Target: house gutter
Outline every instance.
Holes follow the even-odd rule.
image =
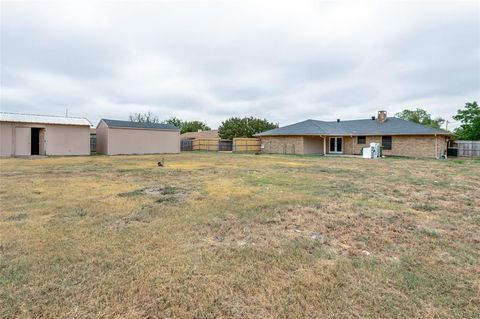
[[[326,135],[317,135],[321,138],[323,138],[323,154],[325,157],[326,153]],[[315,136],[314,134],[313,136]]]
[[[353,134],[350,135],[350,136],[352,140],[352,154],[353,156],[355,152],[354,151],[354,143],[355,143],[353,138]]]

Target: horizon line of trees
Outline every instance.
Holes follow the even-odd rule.
[[[229,140],[238,137],[252,137],[257,133],[276,128],[278,128],[278,123],[272,123],[267,120],[253,117],[232,117],[222,122],[218,129],[218,131],[220,138]],[[162,121],[156,116],[149,111],[145,113],[135,113],[130,115],[129,120],[133,122],[148,123],[155,123],[170,124],[175,126],[180,129],[180,133],[203,131],[212,129],[205,123],[197,120],[191,121],[185,121],[176,117],[172,117],[166,120]]]
[[[170,124],[175,126],[180,130],[181,134],[188,132],[196,132],[199,130],[210,130],[210,127],[206,124],[200,121],[184,121],[176,117],[172,117],[166,120],[162,121],[159,120],[158,116],[154,115],[149,111],[145,113],[138,113],[130,114],[129,120],[133,122],[146,123],[155,123]]]
[[[462,124],[453,131],[455,140],[471,140],[473,141],[480,140],[480,108],[476,100],[472,102],[467,102],[463,108],[457,110],[457,114],[453,118],[454,120],[458,121]],[[433,118],[431,114],[427,113],[424,109],[418,108],[414,110],[406,109],[399,113],[395,114],[396,117],[438,129],[447,121],[440,117]]]
[[[238,137],[253,137],[255,134],[279,127],[279,124],[271,122],[266,119],[251,117],[231,117],[221,123],[218,129],[220,138],[229,140]],[[457,114],[452,118],[458,121],[462,124],[454,130],[454,138],[461,140],[480,140],[480,109],[477,102],[473,101],[465,104],[464,108],[457,110]],[[149,111],[145,113],[134,113],[129,116],[129,120],[134,122],[151,123],[160,123],[171,124],[180,129],[181,134],[188,132],[196,132],[199,130],[210,130],[210,128],[206,123],[197,120],[191,121],[182,120],[176,117],[172,117],[163,121]],[[394,116],[409,121],[438,129],[447,121],[440,117],[434,117],[425,110],[420,107],[415,109],[405,109]]]

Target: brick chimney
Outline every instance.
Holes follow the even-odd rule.
[[[383,110],[379,111],[378,110],[378,114],[377,121],[380,123],[384,123],[387,119],[387,112]]]

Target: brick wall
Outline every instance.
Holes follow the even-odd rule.
[[[290,136],[280,137],[261,137],[261,143],[263,144],[264,148],[262,152],[267,153],[292,154],[303,154],[304,150],[303,137]]]
[[[444,154],[447,146],[447,141],[444,136],[437,136],[437,147],[435,144],[435,136],[400,136],[392,136],[392,150],[384,150],[384,154],[387,155],[415,157],[439,157]],[[357,144],[358,140],[357,137],[344,137],[344,154],[360,154],[363,147],[368,147],[372,143],[382,143],[382,136],[366,136],[366,144]]]
[[[433,136],[393,136],[392,141],[392,151],[385,151],[385,155],[394,155],[416,157],[439,157],[444,154],[446,147],[446,141],[444,136],[437,136],[436,138]],[[436,146],[435,138],[438,141]],[[380,139],[381,142],[381,136]]]
[[[392,136],[392,150],[384,150],[384,154],[387,155],[415,157],[439,157],[444,154],[447,146],[447,139],[443,136],[420,136],[421,135],[413,136]],[[362,148],[370,145],[370,143],[382,143],[382,136],[366,136],[366,144],[358,144],[357,137],[349,137],[345,138],[345,148],[346,154],[360,154]],[[437,146],[435,143],[435,139],[437,139]]]
[[[444,154],[447,146],[447,141],[444,136],[437,136],[437,147],[435,144],[435,137],[431,135],[429,136],[398,136],[392,136],[392,150],[384,150],[384,155],[415,157],[439,157]],[[370,145],[370,143],[382,143],[382,136],[366,136],[366,144],[358,144],[358,140],[356,136],[352,137],[344,137],[344,154],[355,155],[361,154],[361,149]]]
[[[447,139],[443,136],[437,136],[437,147],[435,144],[435,136],[397,136],[392,136],[392,150],[384,150],[384,155],[404,156],[413,157],[428,157],[433,158],[442,156],[447,148]],[[305,141],[303,137],[286,136],[284,137],[262,137],[261,140],[264,147],[263,152],[268,153],[293,154],[313,154],[312,150],[320,151],[323,146],[323,138],[319,138],[305,137]],[[348,155],[359,155],[362,148],[367,147],[372,143],[382,143],[382,136],[366,136],[366,144],[358,144],[358,140],[356,136],[352,137],[346,136],[343,139],[343,154]],[[318,141],[318,147],[312,147],[312,143]],[[329,149],[329,140],[327,137],[327,154]],[[319,152],[314,152],[320,154],[324,151]]]
[[[323,142],[324,144],[324,139],[323,137],[315,136],[305,136],[303,141],[304,145],[303,150],[304,150],[304,154],[322,154],[324,153],[324,149]]]

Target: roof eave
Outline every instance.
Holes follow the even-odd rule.
[[[313,134],[309,133],[295,134],[256,134],[253,136],[259,137],[282,136],[380,136],[384,135],[399,136],[418,136],[416,135],[424,136],[447,135],[454,135],[450,132],[440,132],[438,133],[354,133],[330,134],[332,133],[324,134]]]
[[[132,127],[114,126],[108,126],[108,124],[107,123],[107,127],[111,129],[123,129],[140,130],[148,130],[165,131],[176,131],[180,132],[180,130],[179,129],[159,128],[155,128],[137,127]]]
[[[75,126],[86,126],[91,127],[91,124],[86,124],[88,123],[83,124],[77,123],[55,123],[30,121],[14,120],[0,120],[0,122],[5,123],[20,123],[31,124],[36,125],[34,124],[43,125],[56,125]]]

